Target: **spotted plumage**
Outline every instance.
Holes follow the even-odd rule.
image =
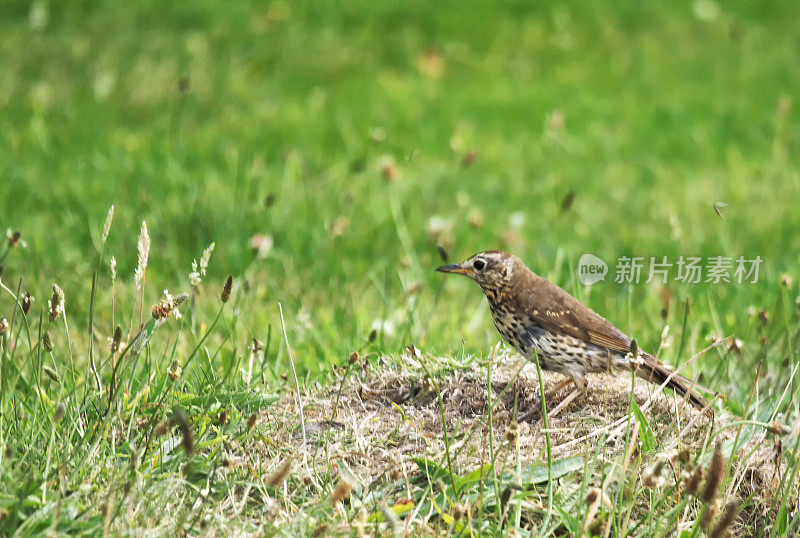
[[[704,408],[707,402],[697,391],[698,387],[686,378],[676,373],[653,356],[643,352],[635,360],[631,358],[631,339],[612,324],[553,283],[535,274],[516,256],[500,251],[489,251],[475,254],[463,263],[443,266],[436,270],[443,272],[465,274],[479,284],[487,297],[496,328],[506,341],[525,357],[533,358],[535,352],[542,369],[563,373],[574,381],[579,392],[586,388],[586,374],[635,369],[638,376],[655,383],[667,382],[667,386],[689,399],[696,407]]]

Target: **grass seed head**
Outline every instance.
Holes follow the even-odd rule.
[[[24,246],[24,242],[21,237],[21,232],[17,231],[13,231],[9,229],[7,232],[8,244],[9,249],[18,247],[19,246]]]
[[[54,422],[57,423],[61,421],[61,420],[64,416],[65,412],[65,408],[63,404],[59,403],[56,407],[54,411],[53,418]]]
[[[188,420],[184,413],[180,411],[175,411],[171,420],[172,423],[179,426],[181,431],[182,437],[181,443],[185,451],[190,454],[194,452],[194,440]]]
[[[286,458],[276,470],[268,479],[267,482],[269,486],[274,487],[281,485],[285,480],[288,476],[291,471],[293,462],[291,456]]]
[[[124,348],[124,344],[121,343],[122,335],[122,330],[120,326],[117,326],[114,332],[113,338],[111,340],[111,352],[114,353],[120,351],[122,345]]]
[[[137,266],[134,277],[135,285],[137,290],[141,289],[141,285],[143,280],[148,261],[150,245],[150,238],[147,229],[146,222],[143,221],[137,245],[138,259]]]
[[[6,318],[0,318],[0,336],[3,336],[10,335],[10,325]]]
[[[692,495],[694,495],[698,492],[699,485],[703,477],[703,472],[702,468],[698,465],[691,474],[686,477],[684,481],[684,485],[687,492]]]
[[[222,290],[221,295],[221,299],[223,303],[227,303],[229,300],[231,295],[233,280],[232,276],[228,276]]]
[[[350,495],[352,491],[352,483],[345,478],[341,478],[338,483],[331,497],[331,504],[335,505],[347,499]]]
[[[181,314],[178,308],[178,306],[188,298],[188,294],[180,294],[176,297],[174,297],[166,290],[164,290],[164,296],[152,309],[152,315],[154,319],[166,319],[173,316],[177,319],[181,319]]]
[[[648,488],[652,489],[657,487],[661,484],[662,480],[663,462],[659,460],[654,466],[650,472],[646,474],[643,480],[643,485]]]
[[[50,338],[49,332],[45,332],[42,338],[42,346],[44,350],[48,352],[52,352],[53,348],[51,337]]]
[[[735,352],[741,354],[743,347],[743,343],[741,339],[735,337],[730,339],[728,346],[728,352]]]
[[[53,295],[51,299],[48,303],[49,315],[49,321],[54,322],[64,311],[64,303],[65,299],[63,290],[54,282],[52,286],[53,291]]]
[[[182,372],[182,369],[179,364],[177,360],[173,360],[170,367],[168,371],[168,376],[171,381],[176,381],[180,376]]]
[[[722,514],[714,528],[709,535],[709,538],[723,538],[729,535],[728,531],[739,513],[740,503],[737,501],[733,501],[727,504]]]
[[[792,432],[792,428],[782,423],[775,421],[771,421],[769,431],[775,435],[784,436],[782,435],[787,435]]]
[[[29,292],[25,292],[22,297],[21,303],[21,307],[24,314],[27,315],[29,312],[35,299]]]
[[[160,437],[166,434],[169,428],[169,422],[167,421],[162,421],[155,427],[154,432],[155,437]]]
[[[519,429],[518,425],[516,421],[513,421],[510,425],[506,431],[505,436],[507,441],[511,444],[516,444],[519,439]]]
[[[708,504],[713,503],[716,499],[720,485],[722,481],[725,470],[725,460],[722,451],[721,443],[717,442],[713,456],[708,470],[704,488],[701,497],[704,502]]]
[[[114,213],[114,205],[110,206],[104,225],[102,236],[102,243],[105,244],[109,235]]]
[[[248,418],[247,423],[247,429],[251,429],[255,426],[258,416],[256,413],[252,413]]]

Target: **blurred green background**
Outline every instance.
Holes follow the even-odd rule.
[[[483,249],[502,248],[520,255],[536,272],[551,278],[654,350],[667,323],[675,342],[661,356],[674,363],[706,345],[711,333],[740,335],[746,346],[733,362],[726,351],[705,357],[703,371],[725,390],[752,382],[735,376],[769,356],[772,375],[785,374],[792,346],[769,331],[785,330],[795,308],[796,282],[781,283],[782,274],[796,275],[800,250],[797,89],[800,85],[800,12],[794,2],[697,2],[537,3],[295,2],[5,2],[0,12],[0,227],[20,231],[28,246],[7,253],[2,280],[14,288],[19,278],[45,306],[53,280],[65,288],[68,311],[84,326],[102,226],[109,206],[117,208],[105,255],[118,259],[117,295],[131,298],[139,226],[146,220],[152,241],[146,291],[148,306],[167,288],[174,293],[187,289],[191,261],[216,242],[203,292],[214,298],[228,273],[237,280],[236,314],[247,329],[239,344],[278,328],[277,300],[285,307],[290,338],[303,370],[315,374],[357,349],[397,353],[412,342],[433,353],[484,353],[497,339],[484,299],[474,285],[434,273],[443,245],[454,262]],[[757,284],[620,285],[608,280],[586,289],[574,278],[577,259],[588,251],[612,264],[620,256],[760,256],[765,260]],[[111,334],[109,269],[105,262],[100,273],[97,314],[101,333]],[[252,254],[251,237],[269,235],[273,246],[264,259]],[[770,322],[759,321],[750,308],[767,310]],[[10,312],[12,303],[4,293],[0,310]],[[673,298],[664,319],[664,296]]]

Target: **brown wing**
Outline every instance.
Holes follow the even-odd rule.
[[[523,287],[526,291],[517,295],[517,300],[527,313],[546,330],[571,336],[612,350],[626,352],[630,350],[630,339],[612,324],[559,287],[548,280],[532,273]]]

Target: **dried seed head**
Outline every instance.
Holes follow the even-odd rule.
[[[117,263],[115,257],[112,256],[109,261],[109,264],[111,273],[112,283],[115,281],[116,277],[116,267]]]
[[[781,277],[781,282],[783,286],[788,288],[792,286],[793,282],[793,278],[790,274],[786,273],[784,273]]]
[[[25,246],[24,242],[21,238],[21,232],[17,231],[13,231],[9,229],[7,232],[8,244],[9,249],[18,247],[19,246]]]
[[[694,495],[697,493],[700,483],[703,477],[703,470],[699,465],[691,474],[684,479],[684,485],[686,490],[689,494]]]
[[[743,341],[738,338],[733,338],[729,341],[728,348],[728,352],[732,352],[741,353],[743,348]]]
[[[231,294],[233,281],[232,276],[228,276],[224,285],[223,289],[221,293],[221,299],[223,303],[227,303],[229,301]]]
[[[352,364],[358,362],[360,358],[359,352],[358,351],[354,351],[349,355],[348,360],[348,362]]]
[[[223,425],[227,424],[228,420],[227,412],[224,408],[216,417],[216,421],[218,425]]]
[[[191,454],[194,450],[194,442],[188,420],[182,411],[175,411],[171,420],[172,424],[180,427],[182,436],[181,444],[186,452]]]
[[[182,372],[182,369],[179,364],[177,360],[173,360],[170,367],[168,371],[168,376],[171,381],[176,381],[180,376]]]
[[[29,292],[25,292],[22,297],[21,302],[21,307],[24,314],[26,315],[28,314],[33,303],[35,299]]]
[[[464,517],[467,512],[467,507],[460,503],[456,503],[453,508],[453,519],[457,521]]]
[[[646,474],[643,480],[643,485],[646,487],[651,489],[660,486],[662,479],[663,461],[658,461],[654,466],[650,472]]]
[[[339,481],[331,497],[331,504],[336,504],[343,501],[349,497],[352,491],[352,483],[346,479],[342,477]]]
[[[722,451],[721,443],[717,442],[713,456],[708,470],[704,488],[701,497],[706,504],[712,504],[716,499],[720,485],[722,481],[725,470],[725,460]]]
[[[291,456],[282,462],[282,463],[271,476],[267,479],[267,484],[272,487],[275,487],[283,483],[288,476],[292,468],[292,460]]]
[[[58,383],[60,382],[59,376],[58,376],[57,372],[48,366],[42,366],[43,370],[48,377],[55,382]]]
[[[173,316],[177,319],[181,319],[181,314],[177,307],[186,300],[189,294],[181,294],[175,298],[166,290],[164,290],[164,298],[159,301],[152,309],[152,316],[156,319],[166,319]]]
[[[154,432],[155,437],[160,437],[166,434],[169,429],[169,422],[167,421],[162,421],[155,427]]]
[[[45,351],[50,352],[53,350],[52,341],[50,336],[48,332],[45,332],[42,338],[42,346]]]
[[[48,303],[49,313],[49,321],[54,322],[64,311],[64,294],[62,289],[55,283],[52,285],[53,291],[53,295],[51,299]]]
[[[59,403],[56,407],[54,411],[53,418],[54,422],[59,423],[64,416],[65,412],[65,408],[63,404]]]
[[[516,421],[513,421],[510,425],[506,431],[505,436],[507,441],[512,444],[516,444],[519,439],[519,429],[518,425]]]
[[[248,429],[252,429],[255,425],[257,420],[257,415],[256,413],[252,413],[248,418],[247,423],[247,427]]]
[[[632,358],[637,358],[639,355],[639,349],[637,340],[634,338],[632,340],[631,338],[629,353],[634,357]]]
[[[10,335],[10,325],[6,318],[0,318],[0,336],[3,336]]]
[[[685,447],[684,447],[678,452],[677,456],[677,460],[682,463],[686,463],[690,461],[691,455],[689,448]]]
[[[401,475],[401,473],[399,469],[395,467],[396,468],[392,468],[389,474],[389,476],[390,480],[395,481],[399,479]]]
[[[769,312],[765,309],[761,309],[758,314],[759,319],[762,324],[765,325],[769,322]]]
[[[770,424],[769,431],[775,435],[783,436],[788,434],[792,432],[792,428],[782,423],[773,420]]]
[[[723,538],[728,535],[728,530],[737,516],[739,511],[739,501],[734,501],[726,505],[722,515],[719,519],[716,525],[709,535],[709,538]]]
[[[116,326],[113,337],[111,341],[111,352],[114,353],[119,351],[125,346],[121,343],[122,335],[122,330],[120,326]]]

